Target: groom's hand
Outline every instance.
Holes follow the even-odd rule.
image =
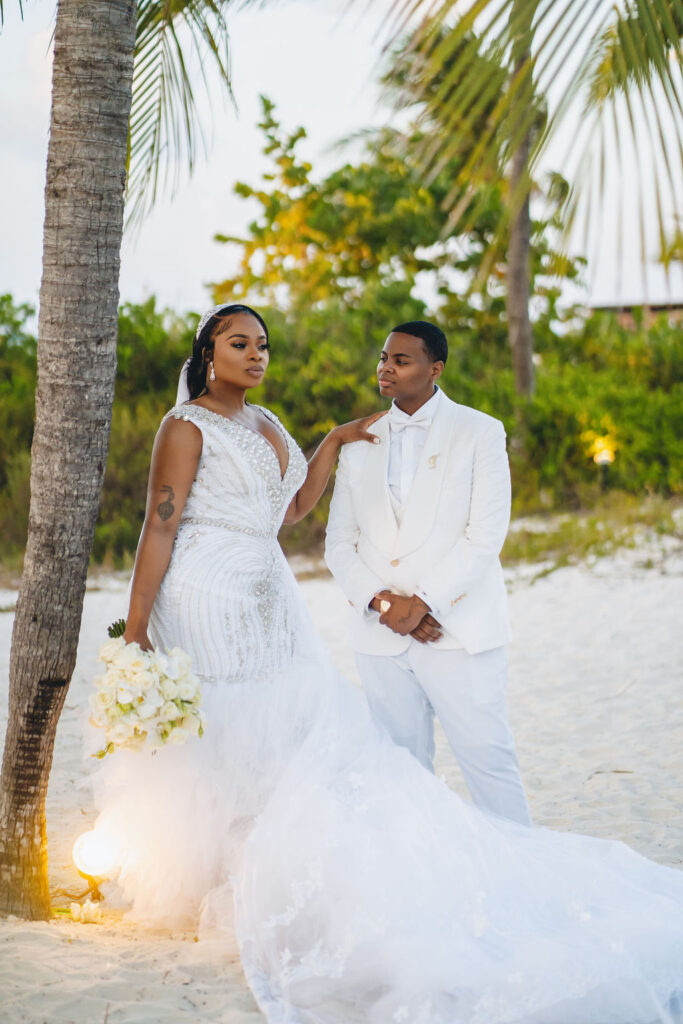
[[[379,622],[398,634],[404,636],[410,634],[422,621],[429,612],[429,606],[420,598],[416,594],[408,597],[392,593],[385,595],[383,591],[381,598],[389,601],[390,607],[386,610],[381,612]]]
[[[437,642],[442,635],[442,626],[427,609],[418,623],[410,632],[415,639],[422,643]],[[411,598],[403,598],[387,589],[376,594],[370,603],[369,607],[376,611],[382,613],[379,621],[393,629],[387,620],[389,612],[382,612],[382,604],[387,602],[391,604],[401,600],[409,602],[414,599],[420,602],[424,609],[429,607],[415,595]],[[395,633],[403,631],[394,628]]]
[[[442,635],[442,631],[440,623],[428,612],[418,625],[411,632],[411,636],[422,643],[438,642]]]

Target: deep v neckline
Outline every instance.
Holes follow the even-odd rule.
[[[251,406],[260,409],[263,413],[280,433],[284,441],[287,453],[287,462],[283,472],[278,452],[274,444],[262,433],[232,418],[216,412],[204,406],[194,404],[190,407],[201,409],[226,422],[245,430],[259,438],[266,444],[273,454],[278,465],[278,470],[280,478],[280,483],[283,483],[291,464],[291,454],[288,439],[280,425],[274,420],[272,420],[268,412],[260,406]]]

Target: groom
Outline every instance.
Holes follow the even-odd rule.
[[[506,591],[498,556],[507,532],[510,509],[510,481],[503,424],[486,414],[453,402],[436,386],[447,358],[447,338],[437,326],[423,321],[412,321],[393,328],[381,353],[377,373],[381,395],[393,399],[389,414],[372,425],[377,444],[353,443],[342,448],[327,529],[326,562],[352,606],[352,641],[360,674],[374,717],[427,768],[433,771],[434,715],[438,715],[475,803],[483,809],[527,825],[531,821],[507,716],[505,696],[507,665],[504,645],[509,638]]]

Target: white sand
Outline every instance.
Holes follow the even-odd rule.
[[[532,582],[540,567],[522,567],[508,574],[515,639],[510,648],[509,706],[522,770],[536,823],[551,827],[622,839],[655,860],[674,866],[683,864],[683,703],[681,699],[683,579],[683,554],[670,537],[590,564],[562,569]],[[104,924],[84,925],[60,918],[46,924],[0,920],[0,1019],[6,1024],[18,1022],[152,1024],[254,1024],[262,1020],[244,984],[238,963],[226,963],[218,950],[186,933],[153,931],[121,921],[120,912],[105,906]],[[124,613],[126,580],[106,576],[87,592],[78,663],[58,732],[48,803],[51,886],[78,889],[82,886],[69,858],[73,840],[96,816],[82,750],[81,725],[98,647],[110,622]],[[356,678],[345,630],[346,600],[329,579],[313,579],[302,584],[312,613],[342,672]],[[12,614],[0,613],[0,735],[6,727],[8,661]],[[455,760],[441,737],[437,768],[459,792],[464,793]],[[12,603],[12,592],[0,592],[0,609]]]

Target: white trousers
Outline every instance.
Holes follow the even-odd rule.
[[[356,662],[372,713],[396,743],[409,749],[426,768],[433,771],[434,743],[434,714],[438,717],[459,764],[474,803],[481,808],[526,825],[531,825],[530,812],[520,774],[506,704],[507,656],[503,647],[473,655],[463,650],[445,650],[413,640],[406,651],[396,656],[377,656],[355,652]]]

